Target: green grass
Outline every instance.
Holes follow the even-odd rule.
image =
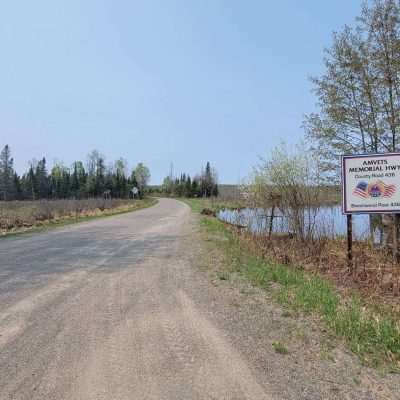
[[[217,212],[223,209],[235,209],[243,207],[243,203],[239,201],[231,200],[220,200],[217,198],[207,199],[209,198],[179,198],[179,200],[183,201],[190,206],[193,212],[197,213],[201,212],[202,209],[207,208]]]
[[[154,198],[144,198],[146,199],[136,201],[132,206],[121,208],[117,207],[113,209],[107,209],[96,215],[71,217],[71,216],[55,219],[43,221],[37,223],[31,227],[25,229],[19,228],[8,232],[4,232],[0,237],[0,240],[28,233],[36,233],[46,231],[50,229],[59,228],[73,224],[85,222],[97,219],[109,217],[131,212],[150,207],[156,204],[158,200]]]
[[[201,225],[204,237],[213,246],[221,251],[224,257],[224,267],[229,274],[237,273],[244,277],[255,286],[260,287],[271,292],[274,298],[287,309],[317,315],[329,332],[344,340],[350,350],[359,356],[366,365],[377,367],[388,366],[392,371],[400,372],[400,323],[397,317],[383,308],[366,306],[356,295],[344,299],[332,284],[320,276],[306,272],[293,266],[282,265],[252,254],[246,243],[241,241],[225,224],[215,218],[201,217]],[[189,203],[195,212],[202,208],[200,201],[193,200]]]
[[[186,199],[178,199],[183,201],[190,206],[191,210],[195,213],[200,213],[203,208],[205,208],[205,204],[206,204],[204,200],[200,199],[188,198],[184,198]]]
[[[279,354],[285,355],[289,353],[288,349],[281,343],[279,342],[273,342],[272,345],[276,352]]]

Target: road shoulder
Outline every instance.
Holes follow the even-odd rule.
[[[191,243],[200,243],[197,265],[208,278],[211,292],[216,304],[214,312],[215,322],[224,331],[231,342],[238,348],[253,367],[253,371],[261,385],[273,386],[273,390],[279,398],[308,399],[400,399],[400,382],[399,375],[388,374],[363,366],[357,357],[345,348],[342,342],[328,333],[322,326],[317,317],[287,310],[275,301],[273,293],[253,286],[241,273],[232,269],[224,252],[224,247],[221,243],[224,239],[218,236],[218,232],[206,228],[201,222],[206,218],[192,213],[194,227]]]
[[[159,202],[157,198],[146,198],[143,200],[137,200],[137,202],[129,206],[119,207],[112,209],[95,212],[91,215],[71,216],[70,215],[50,220],[41,221],[29,227],[18,227],[14,229],[6,231],[0,230],[0,240],[3,239],[30,233],[36,233],[48,231],[48,230],[62,228],[69,225],[73,225],[100,219],[119,215],[138,211],[155,205]]]

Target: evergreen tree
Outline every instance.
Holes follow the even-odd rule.
[[[100,154],[97,150],[93,150],[88,156],[87,161],[87,171],[86,190],[86,194],[90,197],[97,197],[99,188],[98,181],[97,170],[99,163],[99,158],[101,158]]]
[[[207,162],[206,165],[205,170],[203,170],[201,177],[201,195],[204,197],[210,197],[218,194],[217,177],[216,172],[211,167],[210,162]]]
[[[15,198],[17,200],[23,200],[23,192],[22,187],[21,180],[18,174],[15,171],[14,176],[14,180]]]
[[[192,184],[190,176],[188,175],[185,183],[184,194],[187,197],[192,197]]]
[[[123,158],[119,159],[110,167],[106,167],[104,158],[99,152],[95,150],[89,154],[87,164],[87,173],[81,161],[74,162],[70,168],[66,167],[61,163],[56,163],[48,174],[46,159],[44,158],[37,162],[32,160],[28,170],[20,178],[14,170],[9,146],[5,146],[0,155],[0,200],[33,200],[49,198],[57,199],[64,198],[77,198],[103,196],[105,191],[109,191],[112,197],[123,198],[128,197],[129,191],[135,185],[140,191],[140,197],[144,194],[150,175],[149,169],[140,162],[128,180],[127,175],[127,163]]]
[[[106,187],[105,183],[105,171],[106,173],[105,161],[103,157],[99,156],[97,161],[96,168],[95,190],[95,196],[102,196],[103,193]]]
[[[70,174],[69,169],[65,167],[62,163],[56,163],[52,169],[50,179],[50,192],[53,198],[68,198],[71,192],[70,183]]]
[[[46,159],[43,157],[38,163],[36,169],[35,176],[36,174],[37,188],[37,198],[48,198],[49,194],[49,181],[47,171],[46,163]]]
[[[27,173],[22,176],[21,183],[23,195],[23,198],[29,200],[36,200],[37,198],[37,182],[34,170],[34,165],[32,162]]]
[[[75,161],[72,166],[73,172],[71,178],[71,191],[70,196],[77,198],[80,198],[88,196],[86,183],[87,181],[87,175],[83,163],[80,161]]]
[[[164,179],[161,189],[164,193],[175,196],[196,197],[205,196],[203,197],[218,196],[217,174],[208,161],[200,176],[195,176],[192,180],[189,174],[182,173],[179,178],[172,180],[170,175]]]
[[[14,178],[13,159],[11,156],[11,152],[10,148],[7,144],[3,149],[0,154],[0,200],[14,200],[16,193],[14,182]]]
[[[193,197],[198,197],[200,195],[199,190],[199,183],[197,178],[194,178],[192,182],[192,188],[191,193]]]
[[[71,178],[71,190],[70,195],[77,198],[77,197],[81,197],[79,196],[80,190],[80,183],[78,175],[77,163],[75,162],[73,165],[73,172]]]

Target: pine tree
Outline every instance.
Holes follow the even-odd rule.
[[[105,189],[105,169],[106,171],[105,165],[105,161],[103,157],[99,155],[96,166],[96,170],[95,191],[95,196],[101,196],[103,193]]]
[[[35,200],[37,199],[37,195],[38,191],[37,186],[37,181],[35,173],[33,164],[31,164],[29,169],[27,173],[22,177],[22,181],[21,182],[23,194],[24,199]]]
[[[14,179],[13,158],[11,157],[11,153],[10,146],[6,145],[0,154],[0,200],[11,200],[15,198],[16,192],[14,183]]]
[[[36,169],[36,173],[37,189],[37,197],[40,198],[48,198],[49,194],[49,181],[47,171],[46,162],[46,158],[41,158],[43,159],[38,162]]]
[[[71,168],[67,168],[61,163],[56,163],[48,174],[46,159],[42,157],[41,161],[31,161],[29,168],[21,177],[14,171],[9,146],[6,146],[0,154],[0,200],[34,200],[52,197],[53,199],[92,197],[102,196],[107,189],[113,197],[123,198],[128,197],[129,191],[133,186],[139,189],[142,197],[150,176],[149,169],[140,162],[133,172],[131,178],[127,178],[127,162],[121,158],[111,167],[106,167],[104,157],[94,150],[88,157],[88,174],[81,161],[76,161]],[[184,174],[181,179],[187,179]]]
[[[80,188],[80,184],[78,174],[77,164],[76,161],[73,165],[73,172],[71,178],[71,190],[70,195],[72,195],[74,197],[79,197]]]
[[[194,197],[198,197],[200,193],[199,192],[199,186],[198,179],[194,178],[192,182],[192,196]]]
[[[210,162],[207,162],[206,165],[205,169],[202,174],[201,179],[201,193],[203,197],[209,197],[212,195],[213,183],[213,179],[211,167]]]
[[[78,198],[86,197],[89,195],[87,191],[87,175],[83,163],[80,161],[75,161],[73,164],[73,172],[71,178],[71,191],[70,196]]]
[[[14,175],[14,179],[15,197],[16,200],[23,200],[23,192],[22,187],[21,180],[18,174],[15,171]]]
[[[190,176],[188,175],[186,179],[185,186],[185,188],[184,192],[186,197],[192,197],[192,184]]]

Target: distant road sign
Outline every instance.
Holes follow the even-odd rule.
[[[374,213],[400,213],[400,153],[388,153],[386,154],[374,154],[347,156],[342,156],[342,210],[344,214],[363,213],[369,214]]]

